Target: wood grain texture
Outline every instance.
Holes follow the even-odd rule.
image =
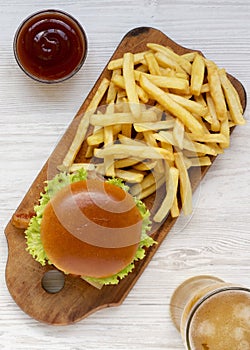
[[[8,243],[9,253],[6,271],[6,282],[9,290],[17,304],[30,316],[40,321],[56,325],[63,325],[73,323],[102,308],[121,304],[144,270],[175,222],[176,220],[169,216],[161,227],[153,229],[153,238],[159,243],[148,249],[146,257],[141,262],[136,262],[134,271],[124,279],[116,286],[106,286],[99,290],[78,278],[66,275],[64,288],[56,294],[46,292],[42,286],[42,278],[47,271],[53,267],[42,267],[30,257],[25,249],[26,245],[24,233],[9,223],[5,231]],[[53,176],[56,172],[57,166],[61,164],[75,134],[76,129],[100,83],[104,77],[110,78],[111,72],[105,68],[76,115],[74,119],[38,176],[35,180],[18,208],[17,212],[26,210],[31,213],[34,206],[38,201],[45,181]],[[124,53],[129,51],[134,53],[146,50],[148,42],[158,43],[170,47],[178,54],[183,54],[191,50],[177,44],[160,31],[149,27],[138,27],[128,32],[124,37],[112,56],[112,59],[122,57]],[[246,94],[244,88],[238,80],[231,76],[231,80],[239,94],[244,111],[246,106]],[[199,177],[194,178],[195,174],[191,174],[194,190],[210,167],[202,167]],[[152,208],[156,197],[151,195],[146,201],[148,208]],[[86,162],[81,157],[80,162]]]
[[[196,191],[194,213],[190,219],[179,218],[137,282],[121,306],[98,311],[78,323],[65,327],[54,327],[38,322],[22,312],[10,295],[5,283],[5,269],[8,249],[4,229],[27,190],[77,112],[81,103],[86,97],[124,34],[132,28],[145,25],[158,28],[183,46],[199,50],[242,82],[248,93],[250,86],[249,56],[250,8],[248,1],[238,0],[209,1],[191,0],[162,1],[158,0],[99,1],[85,0],[61,1],[53,6],[69,12],[79,19],[86,30],[89,41],[89,53],[84,66],[74,78],[55,87],[38,84],[25,77],[15,63],[12,50],[12,41],[14,32],[21,20],[31,13],[41,9],[41,5],[30,0],[1,2],[0,23],[1,30],[0,89],[0,157],[1,161],[0,174],[1,203],[0,210],[0,222],[2,234],[0,239],[0,345],[2,349],[66,350],[92,349],[141,350],[180,350],[184,348],[180,337],[172,324],[169,314],[169,300],[174,289],[186,278],[200,274],[212,274],[229,281],[249,286],[250,258],[249,217],[250,199],[249,173],[250,169],[249,146],[250,123],[234,130],[230,148],[218,157]],[[50,0],[43,0],[42,8],[52,6]],[[244,116],[249,120],[249,105]]]

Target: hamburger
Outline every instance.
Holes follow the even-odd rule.
[[[106,180],[95,178],[89,178],[86,170],[82,169],[72,174],[61,172],[52,179],[47,181],[43,192],[40,197],[39,204],[34,207],[35,214],[31,219],[25,233],[27,250],[37,262],[43,265],[50,264],[66,274],[70,274],[78,276],[90,283],[96,285],[116,284],[134,269],[135,260],[143,259],[146,253],[145,249],[156,243],[148,234],[151,226],[149,211],[143,202],[131,196],[128,192],[129,187],[124,184],[121,179],[113,178]]]

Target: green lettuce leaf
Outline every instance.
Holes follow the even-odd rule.
[[[27,246],[27,251],[31,254],[34,259],[44,266],[46,263],[51,264],[42,245],[40,234],[40,227],[44,210],[46,205],[53,196],[65,186],[77,181],[86,180],[87,176],[86,170],[80,168],[76,173],[70,174],[62,172],[58,174],[52,179],[46,182],[46,185],[43,192],[40,197],[39,204],[34,207],[35,215],[31,220],[25,234]],[[120,280],[127,276],[134,268],[135,261],[143,259],[145,257],[146,253],[145,249],[157,243],[146,233],[150,230],[151,222],[149,218],[150,213],[143,202],[134,197],[135,203],[141,214],[143,220],[141,238],[138,248],[133,261],[120,272],[112,276],[105,278],[95,278],[87,276],[82,276],[84,280],[102,285],[113,284],[118,284]],[[111,178],[106,181],[122,188],[123,190],[128,191],[129,187],[125,185],[121,179],[115,178]]]

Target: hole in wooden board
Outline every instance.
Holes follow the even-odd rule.
[[[57,270],[51,270],[47,272],[46,272],[43,277],[42,280],[42,286],[45,291],[52,294],[60,292],[63,288],[65,283],[65,275],[61,272]]]

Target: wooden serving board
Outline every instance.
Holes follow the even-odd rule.
[[[153,238],[159,243],[148,249],[146,257],[141,261],[137,262],[134,271],[130,274],[117,285],[113,286],[105,286],[100,290],[80,279],[72,276],[65,276],[65,285],[59,293],[48,293],[42,286],[42,279],[45,273],[54,268],[50,266],[43,267],[32,258],[26,250],[26,243],[23,230],[15,228],[10,220],[5,230],[9,252],[6,268],[6,282],[10,293],[15,301],[24,312],[39,321],[55,325],[64,325],[76,322],[96,311],[105,307],[120,305],[126,297],[150,261],[156,251],[176,221],[169,216],[161,227],[155,232]],[[26,194],[16,211],[23,211],[32,212],[34,205],[38,200],[48,174],[51,176],[57,172],[56,168],[62,161],[74,136],[78,124],[103,77],[110,78],[110,72],[105,68],[64,135]],[[146,44],[152,42],[169,46],[177,53],[182,54],[192,51],[177,44],[157,29],[146,27],[139,27],[128,32],[124,37],[114,53],[111,59],[122,57],[123,53],[128,51],[136,53],[147,49]],[[232,82],[239,94],[243,108],[246,108],[246,94],[244,88],[238,80],[230,76]],[[208,169],[208,167],[202,167],[200,176],[192,181],[193,188],[195,189]],[[150,207],[154,199],[150,198],[145,203]]]

